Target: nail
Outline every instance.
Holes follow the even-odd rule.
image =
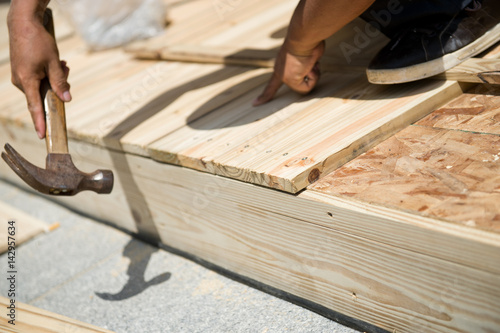
[[[37,131],[37,134],[40,140],[41,139],[43,138],[43,133],[41,131]]]
[[[70,91],[67,91],[63,93],[63,97],[65,102],[70,102],[72,98],[70,93],[68,92]]]
[[[259,100],[260,98],[258,97],[254,99],[252,103],[252,106],[258,106],[260,101]]]

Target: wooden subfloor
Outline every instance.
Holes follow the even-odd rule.
[[[354,42],[357,29],[366,23],[357,20],[329,41],[321,84],[309,96],[300,96],[283,87],[273,102],[257,108],[250,106],[270,77],[273,53],[280,44],[294,3],[283,0],[244,2],[222,10],[209,1],[172,1],[170,16],[172,20],[164,35],[129,46],[127,53],[119,49],[89,54],[77,35],[60,41],[60,52],[71,68],[72,102],[66,105],[71,152],[76,165],[85,172],[107,167],[115,172],[115,187],[111,195],[84,193],[72,198],[57,198],[60,202],[224,269],[258,287],[270,286],[285,293],[288,297],[323,314],[364,331],[415,332],[500,332],[500,192],[499,90],[495,86],[463,84],[453,80],[427,80],[403,85],[379,86],[368,84],[361,69],[380,46],[384,37],[377,35],[358,52],[347,57],[337,45]],[[10,142],[25,158],[43,167],[46,145],[36,137],[23,95],[11,86],[8,63],[0,66],[0,142]],[[0,176],[23,185],[16,175],[1,162]],[[495,60],[500,54],[498,47],[483,56]]]

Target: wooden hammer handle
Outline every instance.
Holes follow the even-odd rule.
[[[64,103],[51,88],[48,78],[44,78],[41,82],[40,90],[42,99],[44,102],[44,106],[46,125],[46,144],[48,153],[67,154],[68,150],[67,132]],[[55,38],[52,12],[48,7],[44,14],[44,25],[47,31]]]
[[[44,79],[42,83],[42,93],[46,89],[45,93],[42,97],[44,101],[44,106],[46,125],[46,139],[47,152],[49,153],[68,154],[68,145],[64,103],[50,87],[48,80]],[[47,86],[47,88],[43,88],[43,86]]]

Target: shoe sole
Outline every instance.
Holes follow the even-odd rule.
[[[441,73],[460,64],[469,58],[474,56],[484,51],[495,43],[500,39],[500,23],[488,31],[475,41],[456,51],[439,58],[424,63],[396,69],[384,69],[380,70],[372,69],[367,69],[366,72],[369,82],[376,84],[392,84],[410,82],[430,77]]]

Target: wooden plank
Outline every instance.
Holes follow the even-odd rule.
[[[292,151],[296,142],[302,140],[307,144],[326,139],[331,128],[320,129],[322,135],[312,141],[299,138],[287,144],[288,138],[279,135],[285,142],[287,151],[282,152],[276,163],[286,164],[288,175],[267,175],[266,165],[260,167],[261,161],[256,160],[254,165],[261,169],[249,169],[248,174],[240,173],[240,163],[252,162],[252,158],[267,159],[271,156],[276,160],[276,155],[268,155],[266,151],[254,156],[256,143],[259,149],[271,139],[273,131],[292,115],[299,110],[304,111],[291,120],[302,129],[301,122],[315,119],[314,108],[309,110],[300,100],[315,102],[314,95],[304,98],[288,91],[287,97],[258,109],[250,108],[250,102],[260,91],[268,78],[268,70],[189,64],[148,62],[133,60],[115,50],[86,55],[84,49],[71,53],[79,70],[72,82],[74,101],[67,105],[68,128],[70,137],[138,154],[149,155],[149,144],[173,134],[172,144],[191,145],[193,141],[184,139],[187,134],[190,139],[197,136],[190,132],[192,126],[204,126],[213,121],[228,126],[249,122],[244,131],[246,135],[237,135],[234,144],[240,145],[249,140],[253,148],[238,154],[234,164],[214,161],[204,165],[201,157],[208,155],[203,150],[214,152],[211,148],[234,135],[236,128],[228,130],[220,128],[220,133],[215,133],[218,139],[201,145],[195,142],[198,151],[184,159],[184,166],[195,167],[207,171],[229,176],[239,175],[240,179],[295,192],[304,187],[316,178],[309,176],[313,169],[315,173],[323,171],[313,164],[300,163],[289,169],[290,160],[281,155],[288,153],[293,160],[304,151]],[[31,118],[25,109],[24,96],[20,93],[12,93],[13,87],[5,91],[5,107],[2,111],[6,123],[24,123],[30,127]],[[327,110],[341,106],[341,115],[346,115],[350,107],[356,108],[357,101],[346,102],[347,98],[357,95],[360,86],[369,91],[366,81],[360,79],[359,84],[355,83],[327,105],[318,106],[333,123],[337,123],[340,116]],[[324,85],[328,90],[318,90],[319,96],[326,97],[352,80],[338,80],[333,76],[325,76]],[[323,165],[324,170],[335,167],[351,157],[348,150],[343,150],[344,155]],[[293,101],[299,103],[258,124],[255,120],[266,117]],[[221,153],[214,157],[231,158],[231,150],[236,146],[227,146],[215,152]],[[292,172],[301,172],[299,182],[287,180]],[[451,93],[458,92],[458,86],[445,86],[444,90]],[[315,164],[329,157],[330,152],[326,152]],[[361,107],[360,113],[367,112],[368,102]],[[198,122],[195,121],[211,113],[216,114]],[[345,74],[346,78],[359,76],[359,73]],[[375,110],[386,112],[377,106],[379,101],[374,101]],[[315,120],[312,126],[322,126],[322,122]],[[439,94],[439,98],[449,98],[447,93]],[[281,164],[272,164],[272,169],[279,169]],[[418,90],[410,90],[409,94],[419,94]],[[203,138],[210,132],[203,131]],[[304,149],[304,144],[295,146]],[[160,153],[171,154],[170,150]],[[73,40],[66,43],[75,45]],[[249,159],[243,154],[251,154]],[[427,102],[434,103],[432,98]]]
[[[111,331],[104,329],[54,313],[26,304],[15,301],[15,325],[9,324],[10,317],[4,315],[0,317],[0,327],[3,332],[27,332],[50,333],[113,333]],[[4,309],[9,309],[11,300],[0,296],[0,306]]]
[[[433,108],[460,93],[461,89],[456,83],[424,82],[394,87],[379,87],[369,85],[359,72],[340,75],[326,74],[315,94],[303,97],[283,88],[280,99],[259,108],[251,108],[250,103],[262,90],[269,76],[269,69],[250,69],[242,67],[137,61],[117,50],[111,50],[101,53],[87,54],[81,42],[69,40],[61,43],[61,51],[68,51],[68,61],[76,67],[77,74],[71,79],[74,100],[67,105],[67,118],[70,137],[115,149],[148,156],[164,161],[295,193],[314,181],[323,173],[327,173],[375,144],[400,128],[420,118]],[[31,127],[31,120],[21,93],[13,93],[10,86],[1,95],[4,105],[0,114],[6,124],[18,123]],[[285,14],[291,4],[281,1],[268,4],[260,3],[254,11],[261,13],[270,21]],[[236,16],[235,26],[258,29],[263,23],[243,11]],[[216,30],[209,43],[223,43],[241,37],[240,32]],[[334,38],[355,38],[357,31],[350,25],[346,35]],[[3,76],[2,85],[10,85],[8,78]]]
[[[50,225],[36,218],[1,201],[0,202],[0,222],[1,226],[0,233],[0,253],[6,252],[8,248],[8,236],[11,236],[14,240],[16,247],[43,232],[47,232],[53,230],[59,226],[58,222]],[[14,227],[14,233],[12,236],[8,232],[8,227]],[[8,225],[12,220],[15,225]]]
[[[119,144],[122,149],[128,152],[149,156],[148,145],[153,142],[204,116],[214,110],[227,104],[249,91],[253,91],[257,87],[261,87],[269,78],[268,70],[250,70],[246,68],[238,67],[227,68],[218,66],[208,67],[196,67],[194,79],[161,94],[145,103],[138,114],[144,114],[149,108],[160,109],[157,113],[152,115],[142,122],[126,120],[131,125],[127,127],[125,122],[116,127],[105,139],[108,146],[112,147]]]
[[[500,59],[491,59],[471,58],[459,65],[441,74],[435,76],[432,78],[439,79],[454,80],[464,82],[481,83],[500,84]]]
[[[148,223],[150,218],[163,243],[184,251],[245,277],[261,282],[348,316],[371,323],[388,331],[409,332],[478,332],[497,331],[500,327],[496,309],[500,301],[499,261],[500,257],[500,235],[473,227],[448,223],[393,209],[360,203],[344,197],[338,198],[307,190],[296,196],[229,179],[157,162],[147,158],[109,151],[89,144],[78,143],[90,158],[81,157],[85,168],[110,167],[117,177],[116,193],[100,198],[101,206],[83,196],[58,199],[68,205],[101,216],[123,227],[124,215],[133,215],[137,225]],[[136,206],[132,209],[126,202],[116,199],[122,196],[127,197]],[[6,172],[1,166],[0,173],[10,178],[16,176]],[[30,147],[26,145],[34,154],[44,155],[40,151]],[[18,139],[24,131],[29,138],[28,130],[19,130]]]
[[[127,49],[134,53],[143,57],[158,59],[158,53],[163,48],[180,43],[186,44],[186,42],[198,44],[220,34],[224,35],[235,26],[237,31],[240,25],[245,25],[258,24],[260,15],[266,12],[266,15],[278,15],[282,10],[279,8],[287,7],[290,14],[296,3],[295,1],[275,0],[230,3],[226,2],[208,2],[200,0],[195,0],[172,8],[170,15],[172,22],[165,31],[165,33],[159,36],[146,41],[142,41],[130,44]],[[279,40],[272,42],[279,43]],[[271,25],[276,23],[271,21]]]
[[[258,108],[252,108],[249,103],[260,91],[253,91],[216,110],[204,117],[149,145],[151,156],[155,159],[291,192],[297,192],[316,180],[322,173],[327,173],[386,137],[422,117],[436,107],[461,93],[461,89],[456,82],[424,82],[400,86],[377,86],[368,84],[365,78],[355,74],[341,78],[337,75],[325,75],[315,94],[300,99],[294,94],[281,95],[278,100]]]
[[[170,41],[167,35],[161,36],[155,39],[132,43],[125,47],[126,51],[141,59],[156,59],[204,63],[212,63],[242,65],[260,67],[273,67],[274,58],[283,41],[293,8],[285,1],[284,3],[264,11],[257,16],[246,21],[234,24],[222,32],[214,31],[204,35],[207,37],[194,44],[196,39],[189,39],[189,45],[184,39],[176,42]],[[359,71],[364,71],[369,62],[387,41],[386,37],[379,33],[360,43],[359,38],[360,31],[366,30],[367,23],[361,19],[357,19],[326,40],[326,50],[321,62],[323,71],[346,71],[346,65],[350,70]]]

